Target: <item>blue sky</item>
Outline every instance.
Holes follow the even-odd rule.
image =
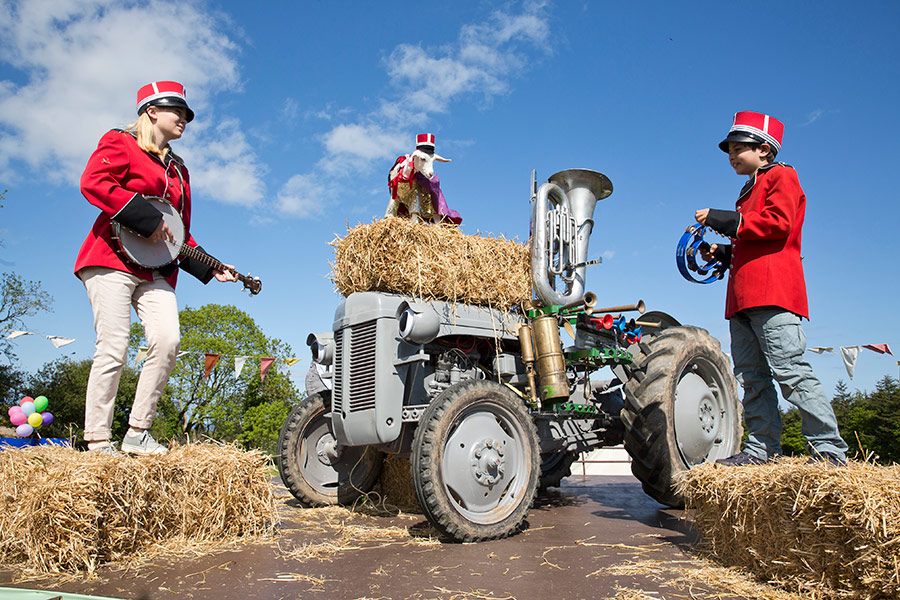
[[[31,371],[64,354],[89,359],[93,349],[92,319],[84,288],[71,272],[75,255],[97,213],[76,187],[80,172],[103,131],[133,121],[136,88],[155,79],[183,81],[196,117],[176,147],[192,171],[195,237],[209,252],[263,279],[263,294],[250,299],[235,285],[202,285],[185,275],[178,284],[180,307],[229,302],[250,313],[267,334],[288,342],[302,361],[292,369],[299,384],[308,365],[306,333],[329,329],[339,299],[329,280],[332,240],[351,226],[383,216],[388,199],[385,176],[397,155],[412,151],[415,133],[435,132],[438,152],[454,161],[437,167],[449,205],[463,215],[463,230],[527,239],[529,172],[536,168],[540,181],[565,168],[593,168],[611,177],[615,192],[597,205],[590,254],[605,263],[589,268],[587,287],[609,306],[644,300],[651,310],[665,310],[683,322],[705,327],[728,348],[728,328],[723,316],[725,284],[693,285],[681,279],[674,265],[674,247],[697,207],[731,208],[742,183],[717,147],[737,110],[767,111],[787,124],[780,160],[796,166],[808,198],[803,250],[812,320],[805,325],[810,347],[887,343],[900,351],[900,329],[893,304],[898,294],[896,151],[900,6],[894,2],[790,2],[768,12],[738,3],[511,2],[422,3],[389,10],[376,3],[106,1],[0,1],[0,190],[9,189],[0,216],[0,268],[39,281],[55,298],[54,311],[28,320],[29,331],[78,339],[58,350],[38,335],[15,340],[21,368]],[[898,376],[897,358],[862,350],[851,383],[838,356],[807,354],[829,393],[839,379],[866,391],[885,375]]]

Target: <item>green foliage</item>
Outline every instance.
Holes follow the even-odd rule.
[[[799,412],[796,408],[792,408],[782,415],[782,454],[789,456],[798,456],[806,453],[806,439],[801,432],[801,417]]]
[[[267,337],[249,315],[233,306],[210,304],[197,309],[186,308],[179,313],[181,333],[181,351],[189,353],[178,361],[158,407],[159,415],[152,431],[161,438],[207,436],[224,441],[242,441],[254,447],[271,443],[272,432],[263,431],[263,427],[270,427],[276,437],[283,421],[276,423],[279,415],[287,416],[284,407],[293,405],[299,393],[287,374],[277,373],[278,360],[264,380],[260,382],[259,357],[282,359],[292,357],[291,347],[279,340]],[[130,341],[132,356],[141,345],[146,345],[140,323],[132,326]],[[222,358],[206,378],[204,358],[205,353],[220,354]],[[239,378],[234,377],[234,359],[237,355],[249,357]],[[250,425],[246,421],[249,417],[253,420]]]
[[[262,403],[248,408],[244,414],[243,423],[243,430],[240,436],[241,441],[248,447],[257,448],[266,453],[274,455],[276,451],[276,444],[282,427],[294,405],[292,401],[283,398],[270,402]]]

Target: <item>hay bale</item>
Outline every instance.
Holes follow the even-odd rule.
[[[395,217],[391,217],[347,229],[347,235],[332,242],[336,252],[331,278],[337,290],[345,297],[357,291],[377,291],[410,295],[428,300],[441,300],[487,306],[504,310],[520,304],[531,297],[530,251],[527,246],[507,239],[463,234],[457,227],[446,225],[429,225]]]
[[[401,458],[395,455],[389,455],[385,457],[379,479],[380,486],[384,504],[394,507],[403,512],[422,514],[413,484],[409,458]]]
[[[900,598],[900,466],[884,467],[853,461],[845,469],[816,464],[810,465],[798,457],[760,466],[726,468],[706,465],[687,471],[680,485],[703,540],[704,549],[721,562],[748,570],[765,580],[773,581],[818,598]]]
[[[22,564],[46,573],[93,573],[101,563],[128,559],[174,539],[190,543],[226,542],[271,534],[277,521],[273,490],[268,480],[269,459],[257,451],[245,452],[234,446],[205,443],[176,447],[164,456],[131,457],[77,451],[70,448],[44,446],[0,452],[0,564]]]

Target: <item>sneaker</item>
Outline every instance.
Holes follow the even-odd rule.
[[[719,459],[715,461],[716,464],[724,466],[737,466],[760,465],[765,464],[767,461],[745,452],[741,451],[739,453],[724,459]]]
[[[154,440],[146,429],[139,434],[134,434],[126,433],[121,445],[122,452],[145,455],[154,454],[165,454],[168,452],[167,448],[161,445]]]
[[[822,452],[814,451],[814,454],[807,459],[807,464],[819,464],[823,463],[830,466],[841,467],[847,466],[846,460],[838,455],[831,452],[824,451]]]
[[[92,442],[88,444],[88,451],[101,454],[117,455],[120,453],[111,442],[107,441],[101,441],[99,442]]]

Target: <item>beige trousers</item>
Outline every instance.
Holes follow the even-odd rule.
[[[101,441],[110,439],[114,410],[114,404],[120,378],[127,357],[132,305],[144,327],[149,349],[139,379],[129,421],[131,427],[148,430],[153,422],[158,401],[175,364],[180,342],[178,309],[174,290],[165,279],[156,278],[152,283],[125,272],[103,267],[90,267],[81,270],[78,275],[84,283],[92,307],[97,338],[94,357],[86,393],[84,438],[88,441]]]

